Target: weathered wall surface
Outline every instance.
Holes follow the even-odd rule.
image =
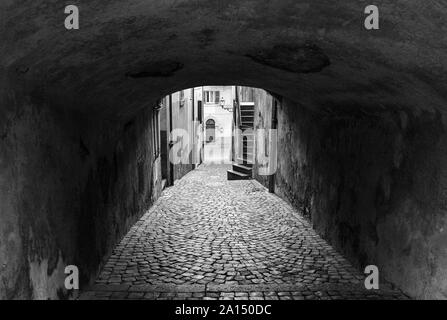
[[[82,283],[86,283],[96,275],[101,263],[121,237],[159,194],[159,166],[153,155],[150,124],[151,110],[146,110],[125,124],[105,120],[98,121],[61,108],[56,109],[35,97],[29,98],[14,90],[2,79],[0,87],[0,293],[0,299],[17,299],[30,298],[41,299],[67,298],[67,293],[63,290],[65,265],[76,264],[80,270]]]
[[[153,144],[152,113],[151,108],[145,108],[135,117],[124,123],[105,122],[100,126],[100,122],[89,120],[89,134],[83,136],[86,147],[90,153],[88,161],[90,165],[84,176],[80,201],[81,205],[80,220],[82,224],[77,232],[79,248],[77,258],[79,262],[85,264],[87,272],[83,274],[85,281],[97,275],[105,258],[109,255],[117,242],[161,194],[161,183],[162,179],[160,157],[155,158],[155,153]]]
[[[173,127],[171,131],[173,136],[174,142],[172,153],[175,157],[170,157],[170,159],[174,159],[174,180],[177,180],[181,178],[190,171],[194,169],[192,161],[192,145],[189,144],[193,141],[192,114],[193,114],[192,95],[192,89],[188,89],[184,91],[183,103],[180,107],[180,92],[176,92],[172,94],[172,123]]]
[[[6,82],[1,82],[0,103],[1,107],[0,126],[1,137],[0,146],[0,299],[57,297],[57,291],[63,283],[65,265],[73,263],[75,256],[76,232],[78,228],[80,185],[80,178],[78,174],[81,170],[82,165],[79,131],[75,122],[68,121],[74,116],[64,112],[55,113],[45,104],[36,107],[32,99],[23,98],[20,92],[13,91]]]
[[[276,177],[276,192],[288,200],[312,221],[314,227],[320,234],[361,268],[373,263],[379,267],[382,279],[392,282],[412,297],[423,298],[447,298],[447,215],[445,202],[447,186],[447,138],[441,114],[435,111],[413,111],[409,109],[374,111],[358,107],[330,109],[318,112],[308,110],[289,101],[283,101],[278,111],[278,169]]]
[[[262,161],[259,157],[270,158],[269,141],[269,131],[272,127],[272,121],[273,97],[263,89],[256,89],[254,89],[253,99],[255,104],[254,123],[254,131],[256,132],[256,136],[254,148],[255,152],[254,157],[255,160],[253,166],[253,177],[260,182],[266,187],[269,188],[269,176],[262,174],[262,168],[267,169],[268,162]]]

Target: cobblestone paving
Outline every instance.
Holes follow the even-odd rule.
[[[385,299],[404,298],[401,294],[386,287],[379,291],[368,291],[363,288],[363,276],[344,258],[315,233],[308,222],[303,218],[287,203],[275,195],[271,194],[256,181],[226,181],[227,166],[202,165],[178,181],[174,187],[168,188],[149,211],[138,221],[115,249],[96,282],[96,286],[80,297],[84,299],[300,299]]]

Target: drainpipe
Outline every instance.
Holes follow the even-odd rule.
[[[276,130],[277,128],[277,121],[278,123],[277,116],[278,101],[276,98],[272,97],[273,101],[272,116],[272,122],[271,129]],[[275,190],[275,177],[276,173],[274,173],[269,176],[269,192],[274,194]],[[274,155],[272,151],[270,151],[270,157],[275,157],[277,156],[276,152]],[[272,162],[270,158],[270,163]]]
[[[202,107],[201,116],[201,133],[202,137],[201,142],[201,157],[202,163],[205,159],[205,132],[204,115],[205,111],[204,102],[204,88],[202,85],[201,89],[202,99],[201,109]]]
[[[232,134],[232,160],[235,164],[236,162],[236,149],[235,142],[236,144],[235,135],[237,133],[236,129],[238,128],[237,123],[237,114],[239,107],[238,87],[239,86],[234,86],[234,92],[235,94],[233,102],[233,115]]]
[[[196,139],[195,132],[195,124],[196,126],[195,119],[195,104],[194,87],[190,90],[192,90],[192,131],[190,135],[191,138],[192,136],[192,151],[190,155],[193,170],[196,169],[197,165],[195,157],[196,153],[196,142],[195,137]]]
[[[169,187],[174,185],[174,166],[172,162],[172,159],[169,159],[169,152],[173,146],[174,144],[172,140],[172,136],[171,136],[173,128],[172,109],[172,94],[170,94],[169,97],[168,105],[169,109],[169,124],[168,137],[169,141],[168,148],[169,171],[168,183]]]

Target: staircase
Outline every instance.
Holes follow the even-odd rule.
[[[227,170],[227,180],[246,180],[251,179],[252,175],[253,158],[254,148],[254,139],[253,132],[249,133],[245,132],[246,129],[254,129],[254,103],[240,103],[239,108],[239,115],[240,123],[239,128],[245,133],[241,138],[243,147],[242,158],[236,159],[236,163],[232,164],[232,170]]]
[[[252,175],[252,164],[247,164],[243,165],[243,164],[234,163],[232,166],[232,170],[228,170],[227,173],[227,179],[230,180],[246,180],[251,179]]]

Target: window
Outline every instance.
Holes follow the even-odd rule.
[[[206,122],[205,127],[206,125],[206,142],[209,143],[215,141],[215,121],[212,119],[208,119]]]
[[[220,91],[215,91],[215,103],[218,103],[216,104],[220,103]]]
[[[185,103],[185,94],[184,90],[181,90],[179,93],[179,105],[180,107],[184,107]]]
[[[218,104],[220,101],[220,91],[206,91],[204,92],[205,98],[205,103],[213,103]]]

